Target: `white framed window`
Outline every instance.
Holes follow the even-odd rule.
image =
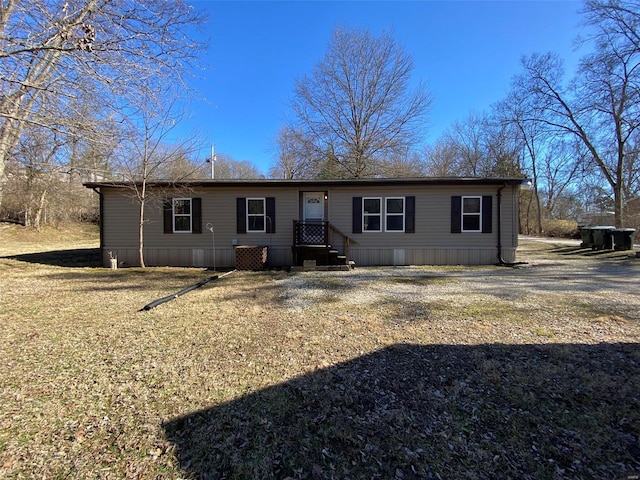
[[[461,217],[461,228],[462,232],[482,232],[482,196],[462,196]]]
[[[173,224],[173,233],[192,233],[192,198],[175,198],[172,200]]]
[[[385,231],[394,232],[404,232],[405,226],[405,197],[387,197],[385,200]]]
[[[382,232],[397,233],[416,233],[416,197],[412,195],[401,197],[364,197],[356,196],[352,197],[352,233]],[[461,196],[455,197],[458,212],[455,226],[459,231],[461,226],[460,215]]]
[[[247,224],[246,232],[266,232],[266,211],[265,198],[246,198],[246,209],[247,215],[246,220]]]
[[[382,199],[378,197],[363,197],[362,202],[363,221],[362,230],[364,232],[378,232],[382,231]]]

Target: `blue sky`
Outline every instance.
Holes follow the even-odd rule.
[[[229,155],[235,159],[251,161],[266,174],[275,156],[273,144],[276,134],[289,115],[288,102],[292,95],[296,78],[310,73],[324,55],[333,29],[338,25],[352,26],[369,30],[374,34],[391,30],[395,39],[404,46],[415,62],[413,81],[424,81],[435,99],[429,117],[430,126],[424,143],[433,143],[451,123],[473,112],[483,112],[506,95],[512,77],[520,72],[520,58],[531,53],[553,51],[559,53],[567,63],[567,72],[571,72],[580,54],[573,46],[579,32],[581,2],[565,1],[352,1],[201,1],[191,2],[208,10],[206,31],[210,44],[205,61],[209,67],[193,85],[208,101],[193,103],[188,128],[201,134],[206,142],[214,143],[216,152]],[[203,158],[209,152],[207,146],[202,153]]]

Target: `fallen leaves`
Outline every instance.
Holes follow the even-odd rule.
[[[0,313],[4,331],[0,351],[0,477],[131,478],[435,478],[623,478],[638,471],[640,331],[638,295],[594,289],[578,298],[569,290],[558,292],[541,283],[525,289],[533,273],[547,274],[544,266],[514,271],[489,267],[482,269],[365,269],[336,273],[240,272],[146,313],[136,311],[149,300],[168,294],[203,278],[198,269],[106,270],[52,266],[3,259],[3,274]]]

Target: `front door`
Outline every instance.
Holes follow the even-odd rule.
[[[324,192],[305,192],[303,195],[303,223],[321,223],[324,219]]]
[[[303,207],[302,211],[303,217],[302,232],[301,239],[303,244],[317,245],[324,243],[324,192],[303,192]]]

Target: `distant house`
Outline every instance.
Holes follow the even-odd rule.
[[[288,267],[312,259],[318,264],[354,262],[356,266],[451,264],[491,264],[515,261],[518,242],[518,193],[523,180],[514,178],[418,178],[413,179],[299,180],[215,180],[193,181],[177,185],[167,182],[155,182],[147,186],[156,201],[149,201],[145,213],[144,261],[149,266],[212,266],[232,268],[236,266],[238,246],[266,246],[268,267]],[[129,183],[90,182],[84,185],[100,194],[102,256],[105,267],[109,264],[108,252],[116,252],[120,264],[137,265],[138,235],[138,208]]]

